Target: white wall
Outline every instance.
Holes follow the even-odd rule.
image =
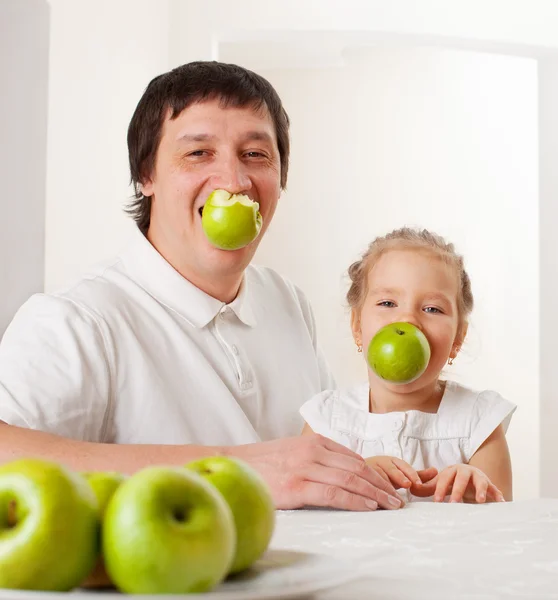
[[[554,0],[422,0],[300,0],[203,0],[170,0],[172,45],[172,59],[179,62],[208,57],[218,54],[220,42],[244,40],[287,40],[301,34],[303,38],[312,32],[322,32],[327,38],[341,32],[374,34],[389,43],[414,44],[417,40],[432,43],[437,40],[442,45],[461,45],[524,52],[543,52],[558,48],[558,3]]]
[[[324,64],[337,64],[344,42],[329,44],[336,32],[343,32],[353,39],[411,48],[418,43],[482,48],[489,51],[545,56],[558,50],[557,3],[553,0],[452,0],[403,0],[387,3],[382,0],[272,0],[264,3],[251,0],[206,0],[202,3],[191,0],[50,0],[52,12],[47,213],[46,288],[53,289],[90,263],[115,251],[132,226],[120,210],[130,194],[124,133],[134,107],[149,79],[170,67],[194,59],[225,58],[222,49],[232,50],[237,41],[247,40],[246,53],[254,54],[253,40],[284,41],[300,67],[320,55]],[[487,213],[499,234],[504,235],[501,214],[494,214],[494,204],[480,202],[480,198],[500,198],[530,184],[511,184],[520,173],[531,173],[532,162],[517,163],[496,186],[477,190],[474,184],[479,172],[488,177],[486,166],[479,159],[463,177],[458,154],[437,153],[436,157],[447,171],[427,201],[441,204],[441,197],[472,198],[479,208],[478,237],[486,242],[488,225],[479,218]],[[352,185],[363,188],[367,171],[386,174],[382,184],[403,207],[402,198],[433,179],[433,169],[426,166],[428,156],[417,155],[424,172],[413,166],[416,149],[430,134],[425,126],[417,126],[406,112],[402,121],[411,127],[413,145],[397,148],[388,143],[385,153],[371,147],[377,164],[363,164],[363,173]],[[445,229],[465,251],[470,264],[480,306],[500,293],[500,288],[486,278],[475,264],[481,263],[474,238],[461,239],[458,226]],[[493,345],[503,338],[488,336],[483,324],[481,340],[473,331],[469,351],[478,363],[491,365],[497,353],[509,354],[509,344]],[[308,85],[301,79],[299,94],[293,90],[289,75],[274,73],[282,94],[281,77],[291,113],[300,120],[309,103],[302,91],[309,93]],[[520,410],[510,431],[517,449],[520,435],[516,428],[520,414],[524,437],[530,445],[537,436],[537,411]],[[346,333],[344,318],[317,307],[324,341]],[[290,189],[274,228],[279,228],[289,206],[295,206],[295,193],[306,194],[295,164]],[[499,111],[489,104],[500,132],[503,119],[525,99],[523,86]],[[312,152],[319,154],[325,150],[295,132],[293,146],[301,161]],[[549,109],[541,113],[541,130],[552,131],[542,148],[551,146],[558,135],[549,125],[554,113]],[[351,348],[348,338],[340,337],[342,345],[328,344],[334,363]],[[306,117],[318,140],[327,139],[312,113],[327,114],[324,108],[317,112],[314,105]],[[485,384],[481,375],[462,361],[456,365],[471,383]],[[330,172],[343,174],[341,166],[351,161],[341,154],[327,157]],[[341,274],[350,255],[329,257],[331,271]],[[323,286],[325,302],[339,310],[339,291]],[[536,456],[529,450],[527,457],[513,456],[523,471],[537,472],[529,461]],[[536,292],[524,304],[522,311],[535,319]],[[494,324],[507,332],[511,326],[487,305]],[[520,259],[521,281],[532,281],[526,266],[530,251]],[[547,451],[558,451],[558,440],[548,424]],[[469,145],[477,138],[481,157],[490,154],[473,126]],[[500,381],[507,366],[502,362],[486,369]],[[396,157],[413,175],[404,177],[389,164]],[[323,263],[308,280],[313,290],[326,270]],[[533,236],[530,225],[518,240],[531,249]],[[502,151],[511,165],[513,146],[520,152],[515,138]],[[353,361],[346,365],[346,378],[357,377],[358,369]],[[541,199],[549,212],[556,195],[546,194]],[[524,207],[526,222],[530,224],[537,207]],[[450,101],[458,100],[453,110],[468,108],[459,103],[463,95],[455,91]],[[355,237],[349,252],[356,252],[366,240]],[[392,225],[388,216],[375,222],[380,230]],[[421,105],[426,121],[433,120],[432,110]],[[436,79],[426,68],[424,87]],[[536,397],[534,383],[524,394],[528,399]],[[553,351],[550,331],[544,352]],[[515,376],[516,360],[512,356],[509,372]],[[518,481],[522,488],[537,484],[533,475],[532,483]],[[394,109],[385,104],[380,108],[393,116]],[[343,207],[338,208],[340,219],[349,217]],[[376,129],[389,133],[379,118]],[[87,76],[79,73],[82,64],[88,66]],[[444,222],[433,218],[432,223],[444,229]],[[444,139],[444,133],[435,130],[434,138]],[[525,364],[532,364],[535,351],[531,352]],[[544,476],[556,478],[549,467]],[[312,51],[298,54],[306,45]],[[417,210],[409,200],[407,210]],[[475,324],[483,317],[477,310]],[[335,119],[329,126],[339,129]],[[512,376],[507,385],[515,388]],[[403,125],[395,133],[402,135]]]
[[[465,255],[477,304],[464,352],[447,374],[474,387],[496,389],[519,406],[509,431],[517,498],[538,497],[539,417],[537,73],[536,61],[474,53],[413,48],[363,50],[346,57],[348,67],[339,69],[271,71],[263,73],[277,88],[292,119],[293,154],[289,186],[256,259],[289,276],[307,292],[314,306],[322,344],[342,385],[365,377],[364,363],[352,343],[344,300],[346,269],[373,237],[403,225],[421,225],[449,237]]]
[[[169,68],[168,4],[154,0],[50,0],[51,14],[50,78],[48,124],[48,162],[46,218],[46,261],[45,286],[47,291],[57,288],[79,273],[86,266],[114,253],[124,243],[133,223],[122,211],[131,194],[126,141],[127,127],[136,105],[150,79]]]
[[[0,78],[1,82],[0,105],[0,178],[2,185],[0,195],[0,338],[16,310],[33,293],[42,291],[44,280],[44,250],[47,108],[49,28],[48,6],[44,0],[4,0],[0,5]]]
[[[541,452],[541,495],[545,496],[558,497],[558,471],[556,467],[556,459],[558,452],[557,432],[558,422],[558,395],[556,385],[556,355],[557,351],[556,338],[558,329],[558,238],[556,231],[558,220],[558,171],[556,167],[558,152],[558,58],[550,58],[541,61],[539,66],[540,96],[539,114],[540,132],[540,264],[541,297],[540,306],[541,364]]]

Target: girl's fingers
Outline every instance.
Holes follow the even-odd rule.
[[[487,494],[489,483],[488,478],[483,474],[478,471],[473,472],[472,481],[474,485],[475,491],[475,499],[477,503],[485,503],[487,499]]]
[[[390,479],[388,475],[381,466],[377,465],[378,466],[373,467],[380,476],[387,482],[391,485],[391,483]]]
[[[457,468],[455,478],[453,483],[451,495],[450,499],[450,503],[461,502],[467,490],[469,483],[474,475],[476,473],[472,473],[470,469],[461,469]]]
[[[406,488],[411,488],[412,482],[400,468],[392,461],[391,461],[383,467],[391,482],[396,489],[401,487]]]
[[[402,472],[409,481],[409,486],[412,482],[412,484],[420,485],[422,482],[416,470],[410,465],[404,461],[398,458],[393,458],[392,461],[395,466]]]
[[[359,456],[349,451],[345,452],[347,449],[331,440],[324,438],[325,445],[316,462],[324,466],[343,470],[348,474],[353,473],[356,477],[364,479],[382,491],[381,498],[379,502],[382,507],[387,496],[391,496],[395,505],[399,500],[396,491],[390,483],[380,476],[378,472],[369,465]],[[344,452],[337,452],[338,445],[342,448]],[[374,495],[373,499],[378,500]]]
[[[457,467],[452,467],[442,471],[438,477],[438,481],[436,487],[434,497],[434,502],[443,502],[444,499],[448,494],[452,487],[452,485],[456,476]]]
[[[430,497],[434,495],[437,487],[438,481],[438,474],[430,480],[418,486],[413,485],[410,490],[413,495],[417,497]]]
[[[504,502],[506,501],[503,494],[493,483],[489,481],[486,496],[488,502]]]
[[[426,469],[418,471],[417,473],[419,477],[422,484],[426,484],[435,478],[438,474],[438,470],[434,467],[431,467]]]

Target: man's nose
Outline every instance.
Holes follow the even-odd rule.
[[[218,165],[218,169],[213,178],[214,188],[224,189],[232,194],[243,193],[248,191],[252,188],[252,183],[247,171],[247,168],[239,158],[234,157],[224,160]]]

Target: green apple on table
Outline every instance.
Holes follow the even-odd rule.
[[[220,456],[213,456],[193,461],[185,466],[201,475],[217,488],[230,506],[235,522],[237,542],[234,561],[230,569],[231,574],[237,573],[247,568],[260,558],[267,548],[273,534],[275,523],[275,509],[273,499],[266,483],[257,472],[242,461],[232,458]]]
[[[430,346],[426,337],[419,328],[409,323],[397,322],[388,325],[380,329],[374,336],[369,345],[367,353],[367,360],[370,367],[380,378],[392,383],[401,384],[408,384],[418,379],[427,369],[431,354]]]
[[[105,512],[109,502],[117,488],[125,481],[126,476],[117,472],[85,472],[81,474],[86,478],[94,493],[97,499],[100,520],[103,521]],[[114,585],[106,572],[100,544],[100,550],[96,565],[81,584],[82,588],[102,588],[111,587]],[[101,527],[101,538],[102,536],[102,525]]]
[[[108,503],[116,490],[126,479],[126,475],[118,472],[106,471],[101,471],[95,472],[83,472],[82,474],[86,479],[94,492],[97,499],[100,517],[104,516]]]
[[[216,247],[223,250],[237,250],[246,246],[255,240],[259,234],[262,226],[262,217],[259,211],[259,204],[251,200],[248,196],[240,194],[233,194],[221,189],[212,192],[207,199],[202,210],[202,227],[209,241]]]
[[[7,588],[52,591],[69,591],[80,584],[93,567],[98,555],[99,524],[97,503],[94,493],[84,478],[60,465],[44,460],[30,458],[17,460],[0,465],[0,588]]]
[[[200,476],[182,467],[161,467],[146,468],[129,477],[115,492],[106,509],[103,525],[103,554],[107,573],[121,592],[144,594],[180,594],[209,591],[228,575],[234,555],[236,536],[231,510],[217,490]]]

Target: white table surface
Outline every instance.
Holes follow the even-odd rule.
[[[358,513],[324,510],[282,511],[278,513],[276,531],[271,544],[272,548],[322,553],[341,557],[352,562],[360,574],[360,578],[341,587],[317,594],[316,598],[327,600],[370,599],[458,600],[463,599],[488,600],[499,598],[558,599],[558,500],[542,499],[527,501],[484,505],[413,503],[401,510]]]

